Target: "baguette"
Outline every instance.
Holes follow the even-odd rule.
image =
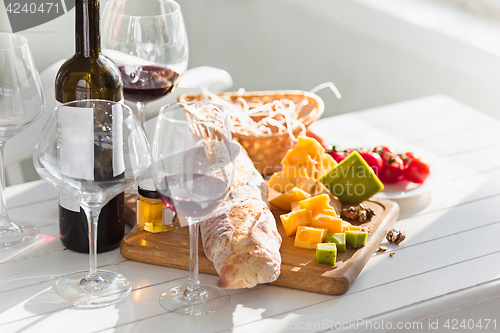
[[[277,229],[275,219],[269,208],[267,197],[267,186],[261,175],[255,168],[252,162],[241,146],[241,151],[234,161],[234,180],[226,200],[206,219],[200,223],[204,251],[207,258],[212,261],[220,278],[218,282],[219,287],[232,289],[253,287],[258,284],[272,282],[276,280],[280,274],[281,256],[279,251],[282,239]]]

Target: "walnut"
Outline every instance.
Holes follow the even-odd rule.
[[[372,217],[376,215],[375,211],[371,208],[361,203],[362,204],[360,204],[356,206],[351,206],[342,210],[342,216],[349,219],[356,220],[356,219],[361,223],[363,223],[369,221]]]
[[[387,250],[387,248],[382,246],[379,246],[378,249],[378,251],[382,251],[382,252]]]
[[[393,242],[399,245],[406,237],[405,232],[401,230],[397,230],[393,228],[387,233],[386,238],[389,242]]]

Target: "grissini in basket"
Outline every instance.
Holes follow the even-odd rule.
[[[269,208],[267,197],[267,185],[242,147],[241,151],[234,161],[235,166],[234,180],[226,200],[206,219],[200,223],[204,251],[207,258],[212,261],[220,278],[218,282],[219,287],[232,289],[253,287],[257,284],[272,282],[276,280],[280,274],[281,262],[280,248],[282,239],[277,229],[275,220]]]
[[[324,102],[320,97],[313,93],[295,90],[279,91],[241,92],[223,93],[218,95],[212,94],[205,95],[201,94],[181,94],[178,101],[209,100],[218,103],[218,98],[237,106],[243,105],[242,110],[249,114],[251,118],[257,122],[262,119],[262,112],[251,112],[256,109],[262,111],[263,108],[276,107],[275,102],[279,102],[286,105],[287,112],[292,122],[281,119],[277,119],[286,125],[280,128],[268,123],[269,127],[262,132],[252,130],[247,123],[237,124],[233,121],[231,125],[233,138],[243,146],[257,169],[261,174],[268,175],[281,170],[281,161],[289,149],[296,147],[298,135],[305,134],[305,128],[321,117],[324,111]],[[237,120],[238,116],[230,111],[230,120]],[[280,116],[279,112],[275,115]]]

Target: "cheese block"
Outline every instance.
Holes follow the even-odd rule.
[[[350,223],[346,221],[342,220],[342,232],[351,231],[361,231],[362,229],[362,227],[361,226],[357,226],[353,225]]]
[[[358,152],[354,151],[323,177],[319,181],[343,202],[353,204],[358,204],[370,198],[375,194],[384,189],[383,185],[371,168],[364,160]]]
[[[271,204],[283,210],[291,211],[291,203],[295,201],[299,201],[310,198],[311,196],[310,194],[296,187],[294,187],[285,193],[278,196],[270,200]]]
[[[326,229],[328,233],[341,233],[343,230],[342,220],[338,217],[330,216],[331,215],[318,214],[312,218],[312,222],[311,226],[317,228],[321,228]]]
[[[295,247],[299,247],[309,249],[316,249],[316,244],[323,242],[326,234],[326,229],[320,229],[311,227],[303,226],[298,226],[297,231],[295,238],[295,244],[294,242]]]
[[[280,218],[285,231],[286,235],[289,236],[295,235],[297,230],[298,226],[310,226],[312,222],[312,213],[310,209],[299,209],[301,210],[296,210],[289,213],[281,215]]]
[[[358,248],[366,245],[367,237],[367,232],[357,231],[347,231],[345,234],[346,239],[346,243],[350,245],[354,248]]]
[[[323,147],[314,139],[303,136],[298,136],[298,145],[294,148],[289,150],[281,162],[283,166],[283,170],[274,174],[269,181],[269,186],[275,190],[282,193],[287,193],[292,187],[297,187],[313,195],[317,194],[319,190],[317,181],[338,164],[335,161],[330,155],[325,153]]]
[[[336,244],[332,243],[318,243],[316,249],[316,259],[317,263],[320,263],[334,265],[336,264],[337,249]]]
[[[314,217],[320,214],[333,216],[338,217],[336,212],[329,202],[330,200],[329,196],[325,194],[322,194],[317,196],[306,199],[299,202],[299,204],[302,209],[311,209],[313,216]]]
[[[336,245],[337,250],[342,252],[346,252],[346,242],[345,233],[327,233],[325,236],[325,242],[328,243],[335,243]]]

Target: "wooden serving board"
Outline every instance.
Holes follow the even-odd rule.
[[[395,202],[383,199],[364,202],[376,211],[376,215],[368,222],[362,225],[370,228],[366,246],[355,250],[347,244],[347,252],[337,252],[337,262],[335,266],[316,263],[315,250],[298,248],[294,248],[294,236],[286,237],[279,215],[285,212],[273,207],[272,210],[277,222],[278,229],[283,239],[282,245],[280,250],[282,258],[281,274],[277,281],[270,284],[279,286],[332,295],[339,295],[345,293],[355,280],[367,262],[383,240],[399,215],[399,207]],[[123,240],[120,247],[121,254],[127,259],[152,264],[189,270],[189,235],[187,227],[179,228],[167,232],[155,233],[146,232],[134,226],[130,233]],[[205,257],[200,236],[199,251],[199,272],[218,275],[211,261]],[[350,221],[353,225],[357,223]]]

